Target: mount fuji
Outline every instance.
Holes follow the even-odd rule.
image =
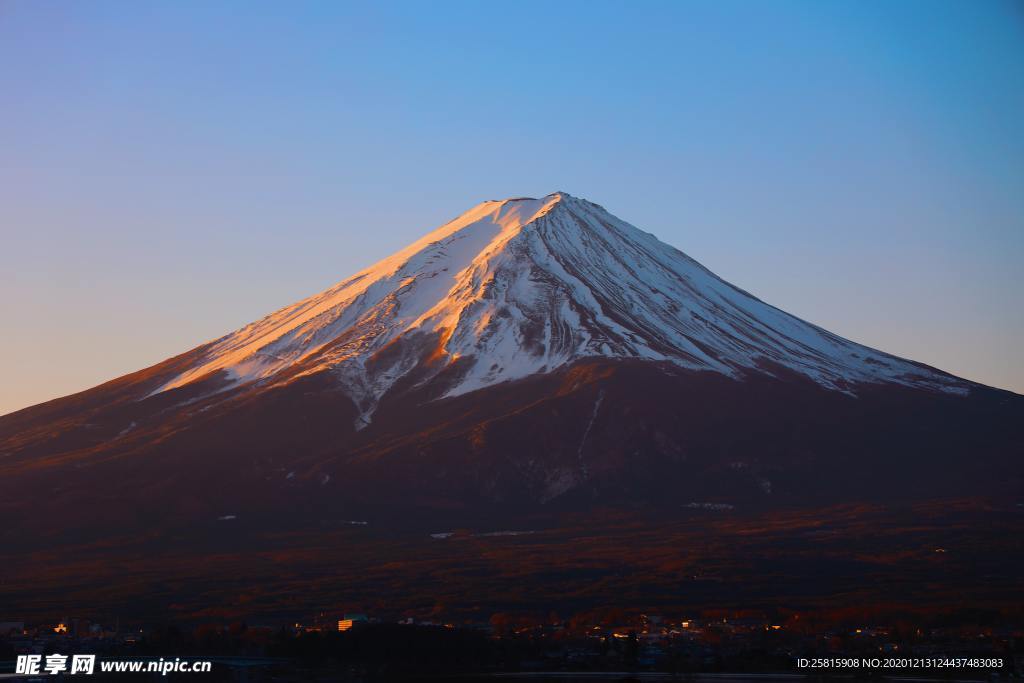
[[[484,202],[393,255],[322,292],[188,352],[86,391],[0,417],[0,604],[45,618],[77,610],[170,619],[313,614],[328,604],[360,604],[377,614],[412,606],[429,616],[440,603],[476,619],[486,606],[570,610],[616,604],[660,610],[667,605],[806,604],[874,586],[864,600],[925,602],[961,592],[980,602],[1017,593],[1024,440],[1024,398],[854,343],[781,311],[723,280],[684,254],[583,199],[557,192],[542,198]],[[977,548],[977,552],[935,554],[937,548]]]
[[[928,495],[1006,491],[1019,485],[1021,398],[855,343],[775,308],[723,280],[680,251],[615,217],[597,204],[559,192],[544,197],[485,201],[388,258],[307,299],[163,363],[85,392],[0,417],[0,471],[11,515],[28,492],[60,490],[62,506],[125,496],[160,519],[211,518],[228,506],[257,516],[299,499],[312,515],[369,502],[446,508],[479,505],[586,505],[586,501],[663,502],[721,501],[729,505],[890,496],[913,480],[913,492]]]

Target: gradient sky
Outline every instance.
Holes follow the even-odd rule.
[[[989,0],[741,2],[292,3],[0,0],[0,413],[77,391],[191,348],[342,279],[485,199],[566,191],[589,199],[690,254],[723,277],[766,301],[851,339],[982,382],[1024,393],[1024,11],[1020,3]]]

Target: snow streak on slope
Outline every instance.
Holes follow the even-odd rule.
[[[202,362],[160,389],[179,387],[216,371],[225,371],[236,382],[275,381],[286,368],[291,376],[332,370],[363,412],[362,424],[367,423],[379,399],[399,379],[421,364],[425,353],[404,353],[380,363],[381,351],[400,340],[422,346],[439,343],[439,367],[461,358],[465,370],[447,393],[452,395],[554,369],[581,358],[598,356],[666,361],[686,368],[716,371],[739,379],[747,371],[770,372],[775,364],[800,373],[829,388],[854,393],[858,383],[885,382],[949,391],[966,391],[966,383],[938,371],[858,345],[785,313],[728,284],[684,254],[609,214],[600,206],[561,192],[542,198],[484,202],[401,251],[321,293],[279,311],[215,342]]]

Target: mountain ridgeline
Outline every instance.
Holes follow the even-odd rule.
[[[855,501],[1020,496],[1023,399],[857,344],[779,310],[721,279],[688,256],[583,199],[556,192],[545,197],[484,202],[388,258],[307,299],[165,362],[86,391],[0,417],[0,510],[28,530],[62,518],[61,528],[87,533],[114,524],[177,526],[224,517],[266,521],[287,516],[316,523],[413,508],[440,516],[489,511],[585,510],[640,506],[671,510],[706,504],[754,509]],[[41,511],[32,501],[53,500]]]

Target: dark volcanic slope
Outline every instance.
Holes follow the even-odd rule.
[[[317,524],[323,520],[360,518],[389,509],[425,508],[439,515],[478,514],[487,510],[585,509],[594,503],[675,508],[691,502],[718,502],[750,509],[851,501],[897,502],[942,497],[1014,498],[1021,490],[1020,468],[1024,399],[1005,392],[977,389],[968,397],[882,385],[853,396],[829,390],[796,375],[783,379],[756,374],[741,383],[711,372],[692,372],[661,364],[601,360],[455,397],[430,400],[429,387],[397,392],[381,404],[373,424],[359,431],[352,425],[358,408],[321,376],[313,376],[267,391],[238,391],[230,399],[187,397],[188,387],[138,401],[73,398],[75,410],[58,422],[49,417],[58,407],[42,407],[49,430],[18,413],[1,419],[0,508],[18,530],[50,533],[62,529],[102,537],[109,525],[156,530],[187,525],[227,515],[270,521],[281,518]]]
[[[386,521],[314,526],[289,532],[252,523],[208,521],[177,533],[128,536],[116,532],[100,543],[49,544],[5,557],[0,596],[7,613],[30,619],[61,619],[71,614],[106,622],[181,620],[204,622],[293,623],[321,613],[360,611],[385,619],[404,617],[484,621],[497,612],[563,617],[608,607],[646,613],[692,616],[706,610],[783,608],[808,617],[807,611],[862,611],[860,622],[877,623],[870,615],[912,610],[949,612],[966,608],[1019,609],[1024,602],[1020,511],[961,502],[906,506],[850,505],[779,512],[689,509],[675,515],[626,512],[595,506],[585,514],[510,520],[473,519],[460,526],[411,528]]]

